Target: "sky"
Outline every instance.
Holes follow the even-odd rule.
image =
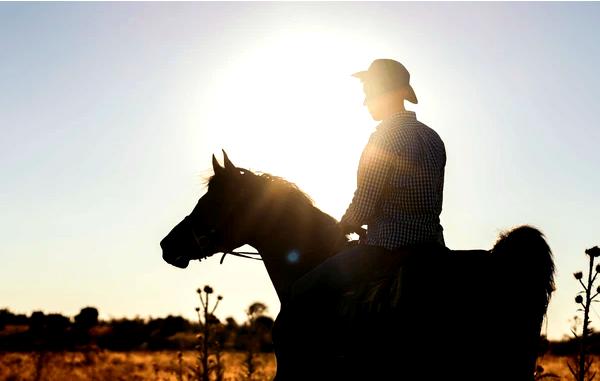
[[[584,250],[600,244],[600,159],[597,103],[600,98],[600,3],[435,3],[341,3],[94,3],[0,3],[0,307],[27,314],[35,310],[75,315],[85,305],[99,308],[101,318],[182,315],[192,319],[198,302],[195,290],[209,283],[224,298],[215,315],[245,320],[244,310],[255,300],[265,303],[274,317],[280,304],[262,263],[229,257],[219,266],[219,255],[181,270],[162,261],[159,242],[195,205],[211,172],[211,156],[225,149],[234,163],[250,169],[275,174],[298,184],[322,210],[340,219],[353,196],[359,155],[376,125],[363,106],[362,85],[350,74],[367,68],[374,58],[395,58],[407,67],[420,104],[406,106],[438,133],[446,144],[447,158],[442,222],[447,246],[453,249],[490,249],[501,232],[524,223],[538,227],[546,236],[557,264],[557,283],[543,332],[555,340],[567,335],[577,308],[573,299],[580,290],[572,274],[587,267]],[[600,320],[600,309],[594,308],[591,320]]]

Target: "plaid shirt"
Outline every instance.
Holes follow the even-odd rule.
[[[426,243],[436,243],[444,245],[443,230],[439,218],[442,208],[444,173],[446,158],[444,143],[436,132],[416,119],[415,112],[405,111],[395,114],[378,125],[377,129],[371,136],[360,158],[357,176],[357,188],[342,221],[355,225],[368,225],[366,244],[380,246],[391,250],[404,246]]]

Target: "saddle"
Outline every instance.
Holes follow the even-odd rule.
[[[461,267],[461,263],[477,261],[481,261],[484,267],[490,256],[487,250],[451,250],[445,247],[423,246],[419,247],[404,248],[393,251],[391,256],[394,258],[384,272],[375,275],[371,278],[357,282],[342,294],[339,309],[339,314],[349,320],[355,319],[358,314],[371,314],[384,313],[397,310],[400,306],[403,297],[408,292],[429,287],[436,288],[432,283],[446,283],[445,279],[451,275],[442,273],[449,271],[456,266]],[[430,284],[423,285],[424,280]],[[436,279],[430,279],[432,275]]]

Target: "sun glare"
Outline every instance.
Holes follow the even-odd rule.
[[[367,67],[374,52],[357,50],[357,40],[324,32],[292,33],[265,41],[243,54],[223,71],[223,80],[219,82],[210,119],[201,133],[210,135],[215,153],[224,147],[237,165],[281,176],[296,183],[313,198],[319,207],[337,218],[341,217],[351,198],[355,185],[355,172],[360,154],[375,124],[362,106],[363,96],[361,84],[350,75]]]

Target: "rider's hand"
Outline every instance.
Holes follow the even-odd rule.
[[[355,232],[357,233],[359,237],[359,241],[362,243],[366,242],[365,239],[366,241],[367,234],[367,230],[361,227],[358,227],[358,230]]]
[[[339,221],[339,226],[344,234],[347,235],[354,232],[356,228],[356,226],[351,224],[349,224],[343,221]]]
[[[352,233],[357,233],[362,240],[366,235],[366,230],[359,226],[358,225],[350,224],[344,221],[342,221],[338,224],[345,235]]]

